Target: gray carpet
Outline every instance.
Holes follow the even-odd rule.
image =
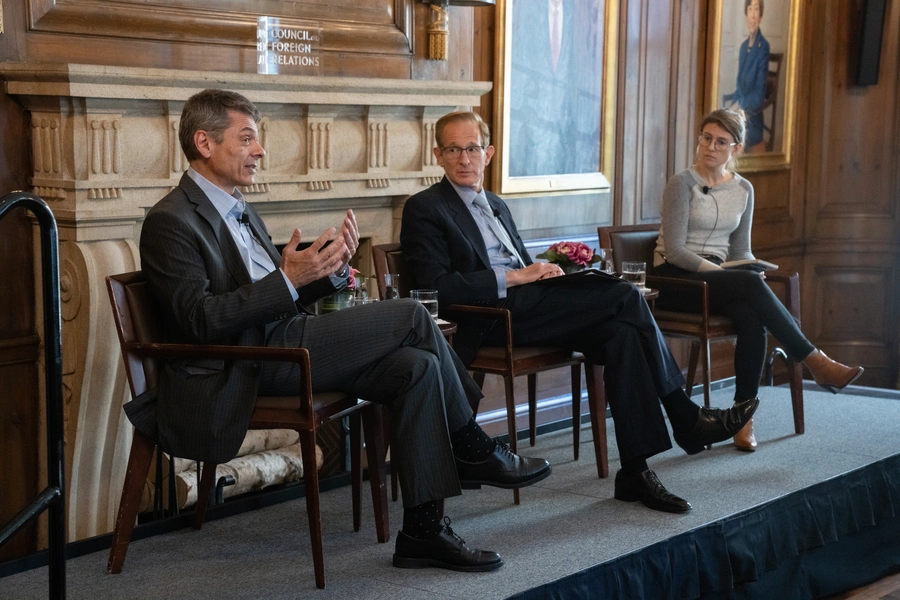
[[[522,492],[522,505],[512,505],[512,491],[487,488],[448,500],[445,507],[455,530],[473,545],[498,550],[505,558],[504,568],[492,573],[466,574],[436,570],[402,570],[391,567],[393,541],[382,546],[376,542],[369,497],[364,499],[362,532],[352,532],[348,487],[322,494],[327,590],[315,589],[303,499],[207,523],[201,532],[184,530],[131,543],[122,575],[106,575],[106,551],[81,557],[67,562],[68,597],[78,599],[117,598],[352,598],[400,600],[458,598],[467,600],[503,598],[608,560],[755,505],[900,452],[900,403],[897,392],[878,397],[806,391],[806,435],[794,436],[788,389],[762,388],[762,404],[755,419],[759,450],[751,454],[736,452],[729,443],[692,457],[674,449],[652,458],[650,464],[670,491],[691,500],[695,510],[682,516],[654,512],[640,505],[613,501],[613,478],[597,479],[588,425],[582,434],[581,460],[572,461],[571,433],[564,431],[540,436],[534,449],[525,445],[523,453],[550,459],[554,475]],[[41,568],[0,579],[0,599],[47,598],[47,569]],[[729,406],[732,392],[728,388],[714,393],[713,406]],[[609,421],[611,473],[618,468],[612,425]],[[401,506],[394,502],[391,511],[393,532],[401,522]]]

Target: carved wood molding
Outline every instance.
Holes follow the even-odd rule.
[[[333,53],[358,52],[411,56],[414,0],[363,0],[347,6],[334,6],[324,2],[290,2],[279,0],[257,0],[250,12],[246,2],[235,0],[172,0],[150,3],[139,0],[27,0],[30,32],[69,34],[99,37],[253,47],[256,40],[256,15],[278,16],[284,24],[301,21],[317,21],[322,24],[324,51]]]

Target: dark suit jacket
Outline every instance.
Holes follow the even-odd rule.
[[[438,183],[410,198],[404,207],[400,239],[416,287],[438,290],[439,305],[443,307],[458,304],[497,306],[503,304],[497,294],[496,278],[490,264],[483,238],[471,213],[446,177]],[[454,349],[466,365],[470,363],[490,327],[490,322],[481,320],[462,324],[454,340]],[[485,191],[488,202],[499,214],[499,218],[526,264],[532,262],[519,235],[506,203],[493,193]]]
[[[336,290],[328,278],[299,289],[300,300],[295,304],[279,269],[253,283],[226,224],[202,190],[185,173],[178,186],[149,211],[142,228],[140,246],[142,269],[161,311],[166,341],[209,344],[265,345],[267,325],[284,319],[304,316],[303,305]],[[220,463],[231,459],[236,453],[246,433],[258,390],[261,365],[249,361],[179,360],[163,365],[158,388],[125,405],[132,424],[159,443],[165,451],[180,457]],[[251,230],[264,246],[277,267],[281,257],[270,241],[265,225],[253,208],[247,204]]]

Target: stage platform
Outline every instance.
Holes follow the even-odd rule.
[[[759,451],[742,454],[726,443],[690,458],[676,448],[651,459],[650,464],[670,491],[688,499],[695,508],[685,515],[664,514],[613,499],[613,478],[597,479],[588,425],[582,432],[581,460],[572,461],[571,433],[565,429],[540,436],[533,449],[524,440],[522,453],[550,458],[554,471],[550,478],[522,491],[522,505],[512,505],[512,492],[487,487],[446,501],[454,529],[473,545],[500,551],[506,561],[504,567],[494,573],[466,574],[433,569],[402,570],[391,567],[393,543],[377,544],[369,499],[364,499],[362,532],[352,532],[349,487],[322,494],[327,590],[317,590],[314,586],[304,500],[296,500],[205,523],[202,531],[183,530],[132,542],[121,576],[106,575],[106,551],[75,558],[67,563],[68,598],[265,598],[458,599],[473,600],[515,598],[816,598],[864,584],[900,570],[900,393],[862,388],[835,396],[809,387],[806,392],[806,435],[794,436],[788,389],[763,387],[756,422]],[[47,598],[46,567],[0,578],[0,599]],[[714,392],[713,405],[730,406],[732,392],[727,388]],[[618,467],[612,422],[608,421],[612,476]],[[392,504],[392,536],[401,523],[401,506]]]

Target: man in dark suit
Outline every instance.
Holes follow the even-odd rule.
[[[467,571],[494,570],[503,564],[499,554],[470,548],[441,520],[442,499],[459,494],[462,483],[519,487],[539,481],[551,473],[546,460],[521,458],[485,435],[475,422],[470,406],[481,394],[425,309],[411,300],[377,303],[315,317],[305,308],[318,298],[346,286],[349,275],[348,262],[358,247],[358,230],[353,212],[348,210],[339,233],[329,228],[305,250],[296,250],[302,234],[297,228],[280,256],[272,244],[264,223],[237,188],[252,185],[264,150],[258,140],[259,110],[242,95],[220,90],[204,90],[185,102],[179,129],[180,144],[191,166],[176,188],[150,210],[143,224],[140,246],[142,267],[163,315],[166,340],[210,344],[297,346],[309,348],[314,391],[339,390],[392,408],[395,465],[399,470],[405,510],[403,528],[397,538],[394,565],[406,568],[434,566]],[[295,364],[196,360],[167,362],[162,371],[158,390],[125,406],[134,425],[172,455],[223,463],[234,456],[245,434],[257,395],[289,395],[301,384]]]
[[[435,156],[447,176],[440,182],[410,198],[404,207],[400,240],[417,287],[438,289],[441,305],[476,304],[502,307],[511,310],[515,343],[527,345],[554,345],[582,352],[591,363],[605,364],[605,384],[614,422],[622,467],[615,479],[615,498],[627,501],[641,500],[647,507],[668,512],[684,512],[692,508],[688,502],[668,492],[647,465],[646,459],[672,447],[660,406],[660,400],[673,427],[676,442],[690,455],[701,451],[705,445],[730,438],[749,420],[760,401],[753,399],[727,410],[700,408],[683,391],[684,380],[639,290],[629,283],[598,273],[561,277],[562,269],[553,263],[532,263],[504,201],[483,189],[483,173],[494,152],[486,124],[473,112],[458,112],[443,116],[437,123]],[[503,332],[484,323],[460,323],[455,349],[467,365],[481,344],[504,345]]]

